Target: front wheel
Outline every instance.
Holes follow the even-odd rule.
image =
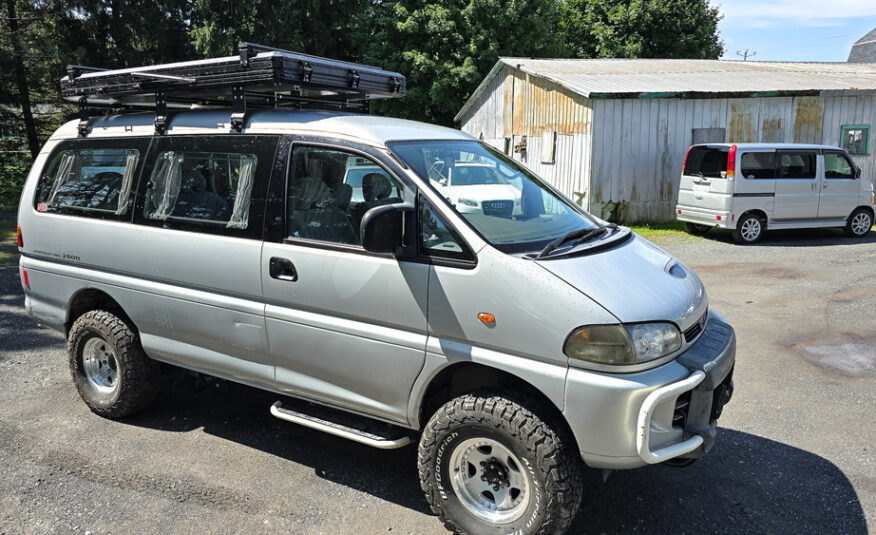
[[[736,228],[733,232],[733,237],[736,242],[743,244],[751,244],[755,243],[761,239],[765,230],[765,221],[755,214],[745,214],[738,220]]]
[[[451,531],[471,535],[502,533],[518,533],[523,535],[562,533],[572,521],[580,504],[582,492],[581,463],[572,439],[560,430],[560,426],[541,418],[520,403],[499,395],[469,394],[448,402],[433,415],[424,429],[419,447],[418,464],[421,484],[431,508]]]
[[[860,238],[866,237],[869,233],[873,225],[873,218],[870,212],[866,209],[862,208],[858,208],[852,212],[848,219],[844,230],[847,236],[851,237]]]

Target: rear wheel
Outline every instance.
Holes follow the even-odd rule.
[[[81,397],[93,412],[107,418],[119,418],[130,414],[148,405],[154,398],[158,388],[159,364],[147,357],[140,346],[136,332],[124,321],[112,313],[102,310],[92,310],[78,317],[69,332],[67,346],[70,369],[76,387]]]
[[[847,236],[858,238],[862,238],[868,235],[873,225],[873,217],[869,210],[862,208],[856,208],[849,217],[844,230]]]
[[[695,235],[705,235],[710,231],[712,227],[705,225],[697,224],[688,222],[686,225],[688,232]]]
[[[760,217],[754,214],[744,214],[738,221],[736,228],[733,232],[733,239],[739,243],[746,244],[755,243],[761,239],[765,230],[765,221]]]
[[[473,535],[504,533],[518,533],[523,535],[562,533],[571,522],[580,504],[582,492],[581,469],[582,465],[572,439],[561,432],[559,426],[539,417],[520,403],[502,396],[481,393],[462,396],[447,403],[434,414],[424,429],[419,448],[418,462],[421,484],[432,509],[452,532]]]

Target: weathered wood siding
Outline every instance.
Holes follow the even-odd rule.
[[[469,115],[462,118],[461,129],[501,150],[505,148],[505,138],[509,139],[512,147],[526,138],[526,153],[513,153],[513,157],[575,201],[585,207],[589,183],[592,112],[590,100],[548,81],[526,75],[510,67],[505,67],[491,82],[489,88],[472,107]],[[556,132],[554,163],[540,163],[541,137],[544,132]]]
[[[687,148],[691,145],[694,128],[725,128],[727,142],[813,143],[839,145],[842,125],[859,124],[876,125],[876,95],[854,97],[822,97],[816,96],[703,99],[625,99],[593,100],[593,149],[590,196],[585,207],[596,215],[607,216],[612,209],[624,222],[667,221],[673,220],[681,169]],[[854,155],[865,176],[876,177],[873,155],[874,137],[871,131],[870,156]]]
[[[462,120],[461,129],[502,150],[508,137],[515,146],[526,136],[526,153],[513,156],[591,212],[602,217],[614,216],[624,222],[669,221],[673,219],[682,164],[687,148],[692,144],[694,128],[724,128],[726,142],[815,143],[839,146],[842,125],[871,125],[869,155],[853,155],[866,177],[876,178],[876,96],[826,97],[817,96],[695,99],[662,98],[644,99],[588,99],[546,80],[525,74],[507,65],[492,81],[490,87]],[[556,132],[555,164],[541,164],[540,157],[542,132]]]

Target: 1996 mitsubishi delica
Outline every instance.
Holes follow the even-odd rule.
[[[242,43],[239,56],[113,71],[73,67],[62,81],[63,96],[79,102],[84,116],[57,129],[34,162],[20,201],[18,244],[26,310],[35,322],[66,334],[70,371],[82,399],[96,415],[120,419],[146,406],[159,393],[159,363],[166,363],[275,392],[279,400],[268,409],[279,418],[379,448],[397,448],[418,440],[420,482],[429,504],[449,530],[466,534],[559,533],[567,528],[581,503],[583,468],[625,469],[660,463],[684,465],[704,455],[716,441],[716,422],[733,391],[735,332],[709,305],[702,283],[689,268],[628,229],[594,218],[507,155],[455,129],[365,114],[369,100],[403,95],[406,81],[399,73]]]

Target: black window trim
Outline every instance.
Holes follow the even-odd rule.
[[[464,245],[472,254],[474,261],[460,261],[419,255],[416,242],[405,247],[409,253],[401,255],[389,253],[376,253],[365,250],[361,245],[336,243],[297,237],[287,236],[287,214],[288,190],[292,160],[295,148],[301,146],[311,146],[352,153],[370,159],[404,187],[404,202],[411,201],[415,207],[414,216],[405,228],[405,241],[418,240],[419,229],[416,201],[422,190],[401,170],[400,159],[387,147],[387,154],[376,147],[350,141],[319,136],[297,135],[284,135],[278,146],[278,152],[288,144],[288,153],[282,165],[282,176],[276,176],[281,170],[279,161],[272,177],[271,187],[274,191],[268,191],[269,203],[272,192],[275,195],[281,192],[275,190],[282,188],[282,204],[274,199],[275,206],[266,206],[264,241],[313,248],[371,257],[393,259],[406,262],[472,269],[477,265],[477,256],[471,246],[465,241]],[[281,223],[269,221],[272,215],[277,219],[277,212],[281,212],[279,216]]]
[[[443,217],[442,213],[436,212],[441,216],[443,221],[449,228],[459,239],[463,252],[468,254],[471,258],[451,258],[434,255],[429,254],[421,249],[420,244],[421,233],[420,210],[420,203],[422,198],[431,205],[435,204],[427,197],[423,191],[418,191],[415,206],[415,226],[416,244],[414,244],[417,258],[424,263],[446,267],[452,267],[464,269],[474,269],[477,265],[477,254],[471,246],[447,218]],[[433,206],[433,210],[437,211]]]
[[[147,159],[151,151],[155,136],[141,136],[94,138],[81,138],[61,140],[48,156],[37,180],[38,184],[34,191],[31,206],[33,213],[39,215],[50,214],[130,223],[134,222],[137,205],[136,199],[143,173],[147,165]],[[100,150],[103,149],[138,150],[140,154],[134,174],[129,195],[128,206],[124,213],[118,214],[111,210],[82,208],[76,207],[59,207],[51,212],[41,212],[37,210],[38,204],[37,198],[44,173],[48,171],[49,166],[60,153],[69,150]],[[133,143],[142,143],[139,147]]]
[[[147,160],[140,172],[140,179],[137,185],[135,205],[133,211],[133,220],[134,224],[175,231],[183,231],[241,239],[262,240],[265,214],[264,206],[266,202],[273,166],[279,151],[281,135],[256,133],[250,134],[231,134],[206,133],[202,134],[185,134],[170,136],[153,136],[147,156]],[[144,212],[146,191],[158,154],[167,151],[166,146],[171,143],[177,143],[189,140],[203,140],[207,138],[224,142],[229,140],[255,138],[270,139],[274,144],[267,159],[270,167],[267,171],[258,166],[254,179],[247,228],[228,228],[225,223],[208,220],[178,217],[159,220],[147,218]],[[267,177],[261,185],[258,177],[263,171]],[[202,151],[190,150],[190,152],[206,152]]]
[[[794,180],[807,181],[818,180],[817,163],[817,157],[821,151],[817,149],[804,149],[775,149],[776,159],[776,180]],[[814,176],[810,178],[794,177],[781,177],[781,154],[810,154],[816,157]]]
[[[857,180],[857,166],[848,153],[844,150],[828,150],[826,149],[822,151],[822,155],[825,156],[829,154],[835,154],[845,159],[850,166],[852,171],[852,177],[850,178],[827,177],[826,174],[823,178],[826,180]],[[826,164],[824,164],[823,173],[826,173]]]

